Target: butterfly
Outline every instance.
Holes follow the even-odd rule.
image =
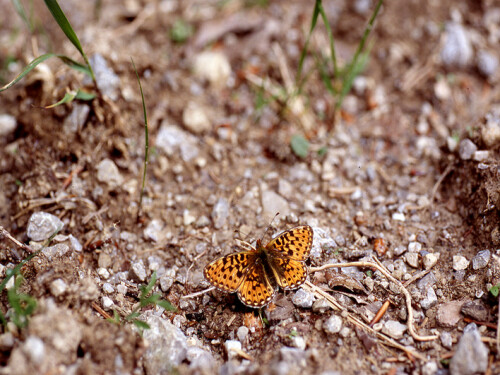
[[[285,290],[296,289],[305,282],[308,272],[305,262],[308,258],[311,250],[313,239],[313,230],[309,225],[295,227],[282,233],[273,239],[264,247],[260,239],[256,242],[256,248],[227,255],[213,261],[204,268],[204,276],[212,285],[221,290],[232,293],[236,292],[241,302],[249,307],[258,308],[266,306],[272,299],[278,290],[278,286]]]

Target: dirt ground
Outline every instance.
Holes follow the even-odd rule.
[[[53,242],[21,269],[25,280],[19,291],[35,298],[38,306],[24,329],[9,322],[0,333],[0,374],[94,374],[219,373],[290,374],[447,374],[500,373],[498,331],[499,301],[488,289],[500,283],[500,94],[499,77],[500,5],[494,1],[386,1],[368,40],[369,60],[335,118],[335,96],[327,91],[321,71],[331,75],[332,67],[323,62],[330,49],[324,24],[318,20],[304,64],[304,82],[301,93],[281,100],[279,94],[294,92],[294,82],[313,11],[313,1],[128,1],[63,1],[61,5],[93,64],[103,63],[97,78],[102,97],[44,109],[72,89],[93,89],[87,78],[53,58],[0,95],[0,135],[0,225],[36,251],[45,242],[30,230],[41,211],[59,218],[65,225]],[[188,298],[181,297],[209,288],[202,269],[210,260],[237,250],[237,239],[270,241],[272,235],[304,223],[315,231],[308,284],[296,291],[279,291],[274,301],[262,310],[247,308],[232,294],[214,291]],[[81,59],[40,1],[34,5],[36,28],[31,36],[9,0],[0,0],[0,85],[10,82],[33,57],[50,51]],[[375,5],[374,1],[323,1],[331,25],[340,68],[353,56]],[[150,281],[153,271],[159,276],[154,291],[177,307],[175,313],[151,306],[141,309],[140,318],[152,326],[140,335],[132,323],[112,324],[105,317],[128,314],[139,304],[140,286]],[[131,58],[137,66],[148,110],[150,155],[142,210],[138,216],[145,138],[141,98]],[[5,237],[0,239],[0,277],[30,254]],[[373,262],[376,257],[393,279],[370,266],[314,270],[326,264],[342,262]],[[296,156],[289,145],[296,134],[305,136],[311,144],[306,157]],[[0,300],[1,312],[12,317],[12,307],[4,290]],[[368,326],[386,300],[390,305],[378,323]],[[409,313],[401,283],[409,295],[413,314]],[[186,33],[186,41],[179,41],[173,31]]]

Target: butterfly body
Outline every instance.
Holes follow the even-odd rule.
[[[261,240],[257,241],[255,249],[230,254],[217,259],[206,266],[204,270],[204,275],[207,280],[218,289],[228,292],[237,292],[239,298],[245,305],[256,308],[263,307],[270,302],[278,290],[278,286],[286,290],[296,289],[307,279],[307,268],[304,263],[308,258],[312,246],[313,232],[311,226],[298,226],[280,234],[263,247]]]

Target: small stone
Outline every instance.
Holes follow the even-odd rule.
[[[434,306],[438,303],[438,300],[435,292],[433,288],[431,287],[429,288],[428,288],[426,297],[420,301],[420,305],[425,311]]]
[[[490,154],[488,150],[479,150],[475,152],[474,153],[472,157],[473,160],[476,161],[480,162],[485,161],[488,159]]]
[[[440,333],[440,339],[443,346],[448,349],[451,349],[453,344],[453,338],[450,332],[444,331]]]
[[[6,136],[13,132],[16,129],[17,125],[17,121],[15,117],[7,114],[0,114],[0,137]]]
[[[190,364],[190,369],[198,369],[203,374],[207,374],[214,373],[213,369],[216,365],[216,362],[214,358],[211,353],[201,348],[193,346],[187,347],[186,357]]]
[[[245,342],[245,340],[247,337],[249,333],[249,328],[248,328],[245,326],[240,326],[237,331],[237,335],[238,339],[241,343]]]
[[[152,271],[156,271],[160,270],[161,264],[163,263],[161,258],[157,256],[149,256],[147,260],[148,260],[148,269]],[[161,272],[157,272],[158,276],[161,276],[164,275],[159,273]]]
[[[477,65],[479,72],[483,75],[488,78],[494,75],[498,69],[499,61],[496,55],[487,51],[482,50],[478,52],[477,59]]]
[[[193,133],[198,134],[211,130],[211,125],[210,121],[207,116],[204,109],[198,104],[194,102],[189,102],[185,108],[183,112],[183,123],[186,128]]]
[[[341,317],[337,315],[331,315],[323,324],[323,329],[324,329],[326,333],[328,333],[332,334],[340,332],[343,323]]]
[[[490,260],[491,254],[492,253],[488,250],[483,250],[481,251],[480,251],[473,257],[472,262],[472,266],[474,270],[485,268],[488,264]]]
[[[146,279],[147,275],[146,270],[142,259],[131,264],[129,276],[133,279],[136,279],[137,281],[144,282]]]
[[[448,136],[446,139],[447,146],[449,151],[453,153],[454,152],[455,152],[458,146],[458,140],[454,137]]]
[[[404,253],[406,252],[407,248],[403,246],[396,246],[394,249],[394,253],[396,256],[400,256]]]
[[[462,160],[470,160],[473,156],[474,154],[477,150],[477,146],[469,139],[463,139],[459,144],[459,155]]]
[[[107,282],[103,284],[102,288],[105,293],[110,294],[114,292],[114,290],[113,286],[109,283],[108,284]]]
[[[116,287],[117,292],[123,295],[126,295],[128,290],[127,286],[123,284],[119,283]]]
[[[63,131],[67,134],[73,134],[78,132],[82,129],[84,125],[87,120],[90,109],[89,105],[75,103],[71,112],[64,120],[63,123]]]
[[[198,228],[202,228],[206,227],[210,225],[210,220],[207,216],[203,215],[201,216],[200,216],[196,222],[195,226]]]
[[[363,194],[361,189],[355,189],[353,193],[351,194],[350,199],[352,201],[357,201],[361,199]]]
[[[38,337],[34,336],[29,336],[26,340],[23,345],[23,350],[33,364],[37,365],[41,364],[44,360],[46,354],[45,351],[45,345],[42,339]]]
[[[222,52],[206,51],[196,56],[194,64],[194,70],[195,74],[208,81],[215,86],[222,86],[226,84],[231,73],[231,67],[228,59]]]
[[[442,101],[445,101],[449,99],[451,95],[451,90],[450,86],[446,80],[444,79],[439,79],[434,85],[434,93],[437,98]]]
[[[437,374],[439,368],[437,363],[433,361],[425,363],[422,367],[422,371],[421,374],[424,375],[433,375]]]
[[[405,220],[405,216],[404,214],[399,212],[396,212],[392,214],[392,219],[396,221],[399,221],[404,222]]]
[[[320,298],[315,301],[314,302],[312,306],[312,311],[316,313],[324,313],[331,308],[331,307],[328,302],[325,298]]]
[[[110,275],[109,271],[105,268],[99,268],[97,271],[98,275],[102,277],[102,278],[106,280],[109,279]]]
[[[440,254],[438,253],[428,253],[423,256],[423,264],[425,269],[427,270],[431,268],[436,264],[439,259]]]
[[[480,300],[475,300],[477,301],[469,301],[465,302],[462,306],[461,311],[464,315],[468,316],[478,321],[483,321],[481,322],[487,321],[488,315],[488,311],[484,305]]]
[[[72,247],[74,251],[81,252],[83,248],[83,247],[77,238],[70,234],[68,237],[69,240]]]
[[[238,356],[242,349],[242,345],[240,341],[234,340],[228,340],[224,343],[224,347],[228,357],[229,360]]]
[[[185,209],[183,212],[183,222],[184,226],[188,226],[192,224],[196,221],[196,217],[189,212],[189,210]]]
[[[422,248],[422,244],[418,242],[410,242],[408,245],[408,251],[411,252],[419,252]]]
[[[384,323],[382,330],[384,333],[393,338],[398,339],[402,338],[404,333],[407,329],[406,325],[394,320],[389,320]]]
[[[282,196],[288,199],[292,198],[293,194],[293,187],[291,183],[285,179],[284,178],[280,178],[278,182],[278,193]]]
[[[144,237],[151,240],[155,242],[158,242],[165,236],[163,235],[164,231],[164,225],[163,221],[157,219],[153,219],[149,223],[144,230]]]
[[[44,212],[34,212],[31,216],[28,222],[27,230],[27,234],[30,239],[34,241],[43,241],[47,239],[56,232],[62,230],[64,224],[58,217],[48,213]]]
[[[488,367],[488,356],[489,352],[488,348],[481,340],[481,336],[477,328],[476,324],[472,323],[464,328],[463,334],[458,343],[457,348],[450,364],[450,373],[454,375],[469,375],[477,373],[485,373]]]
[[[60,257],[67,253],[69,250],[69,246],[64,243],[60,243],[55,245],[43,248],[42,252],[47,258],[50,262],[54,257]]]
[[[214,223],[214,228],[218,229],[222,228],[226,223],[229,216],[229,203],[226,199],[221,197],[214,206],[212,212],[211,216]]]
[[[455,271],[466,270],[469,265],[469,261],[464,257],[459,255],[457,256],[453,256],[453,268]]]
[[[191,134],[179,128],[178,126],[169,124],[165,121],[163,121],[156,138],[156,146],[165,152],[169,157],[180,153],[181,157],[184,162],[188,162],[199,156],[199,150],[197,138]]]
[[[147,314],[145,320],[151,329],[144,330],[143,337],[149,344],[146,348],[143,355],[145,371],[146,374],[166,374],[171,373],[172,369],[178,367],[186,358],[188,345],[186,337],[182,331],[168,320],[152,314]]]
[[[55,296],[56,297],[58,297],[65,293],[67,289],[67,285],[65,281],[59,278],[51,282],[50,287],[51,294]]]
[[[491,147],[500,142],[500,111],[492,111],[485,115],[486,123],[481,129],[481,135],[482,139],[486,146]]]
[[[353,3],[353,8],[356,13],[362,15],[366,15],[371,10],[372,4],[371,0],[355,0]]]
[[[273,191],[266,190],[262,192],[261,202],[263,210],[263,214],[265,218],[272,218],[279,212],[281,217],[286,217],[290,212],[289,204],[285,199]]]
[[[314,300],[314,294],[307,291],[302,288],[300,288],[294,295],[292,298],[292,301],[296,306],[304,308],[311,308],[313,304]]]
[[[98,264],[99,268],[107,268],[111,266],[113,262],[112,258],[111,257],[108,253],[104,252],[101,252],[98,257]]]
[[[111,160],[106,158],[101,161],[97,166],[97,179],[101,182],[105,183],[111,188],[117,188],[123,184],[123,178],[118,169],[115,163]]]
[[[167,292],[171,287],[173,284],[175,279],[176,273],[174,269],[167,269],[162,277],[160,277],[160,287],[163,292]]]
[[[419,254],[417,253],[413,253],[409,252],[405,254],[405,259],[407,264],[414,268],[418,268],[419,266]]]
[[[470,40],[463,26],[457,23],[448,23],[446,26],[446,31],[444,43],[441,52],[441,57],[444,64],[449,67],[457,66],[460,67],[466,67],[472,60],[473,56],[473,52]]]
[[[113,101],[116,101],[118,98],[120,87],[120,80],[119,76],[115,74],[113,70],[109,68],[105,59],[102,55],[96,54],[90,57],[90,64],[93,70],[99,90],[101,91],[101,93],[108,97]],[[87,77],[84,81],[85,84],[90,83],[90,81]]]
[[[292,344],[293,346],[301,350],[305,350],[306,346],[306,342],[304,338],[300,336],[294,336],[291,338]]]
[[[10,332],[6,332],[2,334],[0,334],[0,350],[3,351],[10,351],[13,347],[15,342],[13,334]]]
[[[436,316],[438,324],[444,327],[448,328],[452,328],[456,326],[461,319],[460,312],[463,302],[459,301],[453,301],[447,302],[442,304],[438,307],[437,316]]]
[[[108,311],[111,310],[114,305],[114,303],[112,299],[106,296],[103,296],[101,299],[102,306],[104,310]]]

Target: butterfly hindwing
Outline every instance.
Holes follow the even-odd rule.
[[[276,292],[276,289],[273,285],[266,272],[263,264],[257,261],[248,271],[245,276],[243,281],[238,289],[238,296],[242,303],[250,307],[259,308],[268,304],[272,299]]]
[[[304,263],[296,260],[278,257],[271,260],[271,268],[276,279],[280,287],[285,290],[295,289],[305,282],[307,275],[307,268]]]

